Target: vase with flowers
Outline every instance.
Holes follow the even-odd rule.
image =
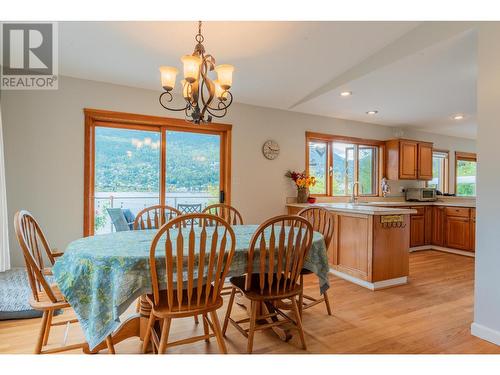
[[[297,203],[307,203],[309,196],[309,188],[315,185],[316,181],[315,177],[307,175],[305,172],[297,172],[288,170],[285,176],[291,179],[294,183],[297,189]]]

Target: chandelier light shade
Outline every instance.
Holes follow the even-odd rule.
[[[173,108],[168,105],[173,101],[172,91],[175,87],[176,78],[178,73],[178,68],[164,66],[160,67],[161,79],[161,84],[164,91],[159,98],[160,103],[165,109],[175,111],[185,111],[186,120],[197,124],[211,122],[213,117],[221,118],[227,114],[228,107],[232,104],[233,96],[229,90],[232,86],[232,82],[234,67],[228,64],[222,64],[215,67],[215,58],[211,55],[205,53],[205,49],[203,45],[204,38],[201,32],[202,23],[199,20],[198,29],[198,34],[194,37],[197,43],[192,55],[188,55],[182,56],[183,72],[184,77],[181,81],[182,91],[182,95],[185,101],[185,106],[180,108]],[[216,75],[218,79],[211,79],[209,75],[214,71],[211,75]]]
[[[161,68],[160,66],[161,79],[161,83],[164,90],[169,91],[174,89],[176,80],[176,77],[178,73],[178,69],[177,69],[173,67],[162,66]]]
[[[216,67],[215,68],[218,77],[218,81],[220,85],[224,90],[228,90],[231,88],[232,82],[232,77],[234,69],[235,68],[231,65],[227,64],[223,64]]]

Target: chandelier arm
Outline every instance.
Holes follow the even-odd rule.
[[[215,90],[215,86],[212,82],[208,77],[207,72],[209,63],[212,69],[214,64],[212,63],[213,57],[209,55],[207,56],[203,56],[202,68],[200,73],[202,78],[201,83],[200,90],[200,94],[203,105],[203,108],[200,115],[201,119],[203,119],[208,107],[209,107],[214,98]],[[208,100],[205,100],[205,95],[204,90],[205,86],[207,90],[209,95]]]
[[[181,108],[171,108],[164,104],[163,104],[162,100],[165,95],[168,99],[167,98],[167,102],[172,102],[173,98],[170,92],[166,91],[160,95],[159,100],[161,106],[168,110],[175,111],[183,111],[187,109],[188,105],[187,103],[186,106]]]
[[[218,107],[219,108],[216,108],[209,106],[207,108],[213,111],[218,111],[226,109],[227,110],[232,103],[233,99],[231,92],[225,90],[224,95],[226,92],[229,99],[229,102],[227,103],[224,102],[219,100]],[[222,103],[222,107],[221,105]]]
[[[218,108],[207,107],[207,112],[214,117],[220,118],[224,117],[227,113],[227,111],[228,107],[224,107]],[[217,114],[217,112],[221,112],[222,110],[222,113],[221,114]]]

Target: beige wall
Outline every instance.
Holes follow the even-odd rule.
[[[84,140],[83,107],[164,116],[173,116],[177,114],[162,110],[158,103],[158,92],[65,77],[60,79],[58,91],[11,91],[2,93],[1,101],[4,129],[8,206],[10,218],[21,208],[29,209],[39,220],[53,245],[62,249],[72,240],[82,236],[83,216],[83,146]],[[239,208],[247,223],[257,223],[268,217],[284,212],[285,197],[294,195],[294,190],[283,176],[287,169],[304,169],[304,139],[306,130],[382,140],[393,137],[393,129],[387,127],[246,105],[234,104],[224,122],[233,123],[232,186],[232,203]],[[475,141],[438,136],[427,133],[406,132],[404,136],[435,142],[436,147],[450,150],[475,151]],[[269,161],[261,155],[261,146],[266,139],[274,139],[280,144],[281,154],[275,161]],[[12,261],[15,266],[23,263],[10,225]]]
[[[477,142],[478,150],[477,225],[477,233],[475,279],[475,293],[474,322],[472,326],[472,334],[500,345],[500,243],[499,239],[500,221],[500,200],[498,199],[500,190],[500,165],[499,161],[500,115],[498,110],[500,99],[500,51],[498,44],[500,37],[500,22],[486,22],[480,24],[478,42],[478,137]]]

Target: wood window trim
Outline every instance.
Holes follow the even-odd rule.
[[[443,193],[449,193],[450,185],[450,152],[449,150],[433,149],[432,152],[434,158],[434,153],[437,153],[446,154],[445,162],[444,169],[445,167],[444,174],[444,182]],[[426,181],[426,182],[425,186],[428,187],[429,181]]]
[[[381,196],[380,181],[382,180],[384,171],[384,163],[385,141],[383,141],[346,136],[336,135],[306,131],[305,134],[305,170],[306,174],[309,174],[309,142],[327,143],[327,169],[326,194],[310,194],[314,197],[333,197],[333,172],[328,169],[332,164],[332,156],[331,143],[333,142],[348,143],[357,145],[370,146],[376,147],[376,156],[377,160],[373,163],[375,168],[374,177],[378,180],[374,183],[375,187],[375,190],[373,194],[359,195],[359,185],[355,186],[356,191],[360,197],[374,197]],[[358,170],[357,165],[355,165],[355,174],[359,173]],[[347,197],[348,195],[336,196],[337,197]]]
[[[85,141],[84,146],[84,209],[83,236],[88,236],[94,234],[94,204],[95,172],[94,168],[95,146],[95,127],[105,127],[160,132],[161,137],[160,158],[160,178],[159,185],[160,203],[164,205],[165,199],[166,159],[166,134],[168,130],[220,135],[220,158],[222,166],[220,175],[221,187],[224,191],[225,203],[230,205],[231,199],[231,148],[232,128],[231,124],[212,123],[208,124],[193,124],[181,119],[144,115],[96,109],[84,108]]]
[[[458,162],[459,160],[476,162],[477,164],[477,154],[475,153],[467,152],[455,151],[455,158],[454,162],[455,166],[454,183],[454,192],[456,196],[457,194],[457,185],[458,180],[457,178]],[[473,196],[468,196],[471,197]]]

